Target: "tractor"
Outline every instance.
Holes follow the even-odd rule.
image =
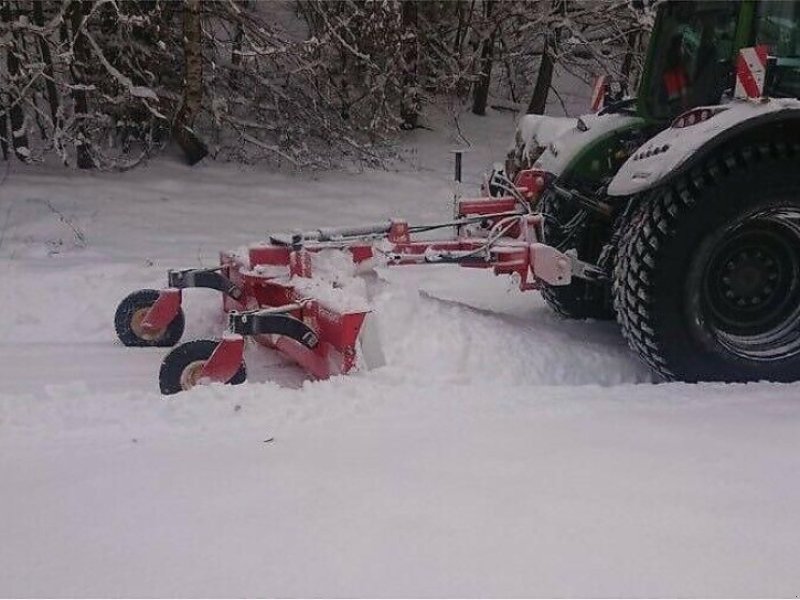
[[[614,100],[594,114],[572,119],[530,115],[523,117],[504,169],[498,164],[486,183],[491,195],[502,195],[518,173],[532,173],[538,182],[536,205],[543,216],[542,242],[593,267],[567,285],[542,284],[545,302],[566,318],[616,319],[628,344],[653,369],[667,379],[690,381],[800,380],[800,33],[800,1],[713,1],[670,1],[657,4],[654,24],[636,97]]]
[[[343,253],[357,273],[382,265],[454,264],[510,276],[520,290],[540,290],[548,304],[567,318],[616,319],[632,349],[663,378],[690,381],[800,381],[800,2],[721,0],[659,3],[637,98],[615,99],[593,114],[571,120],[532,115],[522,119],[510,160],[487,177],[482,198],[454,198],[454,217],[451,221],[413,225],[397,218],[374,224],[274,233],[242,250],[223,252],[217,268],[169,270],[166,289],[135,291],[120,302],[114,318],[118,338],[127,346],[174,346],[183,334],[182,296],[189,288],[207,288],[221,292],[229,330],[219,340],[194,340],[178,345],[163,360],[159,380],[162,393],[173,394],[209,382],[236,384],[245,381],[244,347],[248,339],[278,351],[319,379],[380,363],[369,306],[348,297],[339,282],[318,269],[332,253]],[[456,181],[461,182],[461,155],[456,153]],[[451,229],[451,237],[435,238],[430,233]]]

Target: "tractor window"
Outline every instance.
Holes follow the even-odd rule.
[[[769,0],[759,3],[756,26],[756,44],[766,44],[769,48],[772,55],[783,57],[800,57],[800,3]]]
[[[663,6],[659,21],[658,48],[652,58],[652,74],[649,93],[653,116],[657,118],[671,118],[693,107],[719,103],[722,94],[731,84],[733,42],[738,12],[737,2],[671,2]]]
[[[770,56],[776,57],[768,70],[769,78],[767,84],[768,94],[775,96],[783,96],[800,97],[800,3],[770,0],[759,3],[756,21],[756,44],[763,44],[768,47]]]

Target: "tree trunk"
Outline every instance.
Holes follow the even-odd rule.
[[[401,128],[409,130],[417,128],[420,107],[418,73],[418,38],[417,23],[418,11],[417,0],[407,0],[402,3],[403,63],[401,99],[401,117],[402,121]]]
[[[74,103],[74,111],[77,125],[75,145],[77,166],[81,169],[91,169],[95,167],[91,154],[85,125],[88,114],[88,104],[86,91],[80,88],[85,82],[86,76],[84,70],[89,60],[89,54],[88,45],[81,30],[83,19],[88,12],[89,5],[85,1],[77,0],[70,5],[69,15],[71,34],[74,39],[74,56],[70,66],[73,83],[79,88],[71,90]]]
[[[455,13],[458,24],[456,30],[453,47],[453,55],[460,58],[461,56],[463,37],[463,33],[465,25],[464,0],[456,0],[455,5]]]
[[[500,27],[500,55],[499,59],[503,64],[505,69],[511,101],[515,104],[518,102],[517,98],[516,89],[514,78],[514,72],[511,64],[508,58],[508,49],[502,29]]]
[[[0,95],[0,153],[2,153],[3,160],[7,161],[9,160],[8,145],[8,126],[7,115],[5,105],[6,100],[5,95]]]
[[[622,79],[621,83],[624,94],[629,94],[632,86],[632,80],[634,60],[638,53],[641,34],[641,31],[630,31],[626,37],[626,52],[621,69],[621,75]]]
[[[27,132],[25,130],[25,118],[20,97],[9,96],[6,101],[10,107],[9,111],[10,123],[10,137],[15,156],[22,162],[27,162],[31,156],[28,146]],[[20,64],[18,54],[22,50],[17,36],[11,35],[11,44],[7,51],[7,65],[10,89],[18,91],[18,79],[20,75]],[[0,17],[2,21],[10,25],[13,20],[10,0],[6,0],[0,3]]]
[[[551,41],[548,35],[545,41],[542,53],[540,65],[533,93],[527,110],[527,114],[537,114],[541,115],[545,112],[547,100],[552,81],[554,66],[552,55]]]
[[[58,93],[54,77],[54,68],[48,40],[42,36],[38,36],[40,52],[44,63],[44,74],[46,78],[46,87],[48,100],[54,131],[61,128],[58,115],[58,109],[60,102]],[[35,24],[40,27],[44,27],[43,3],[38,1],[33,1],[33,19]]]
[[[9,161],[8,130],[8,125],[7,104],[9,100],[7,92],[10,84],[7,80],[7,73],[0,73],[0,102],[0,152],[5,161]],[[5,16],[0,10],[0,21],[4,22]]]
[[[182,104],[177,114],[175,121],[174,133],[176,140],[183,150],[190,165],[194,165],[205,157],[209,151],[204,143],[195,133],[193,129],[194,123],[202,105],[203,95],[201,5],[200,0],[185,0],[183,15],[184,50],[185,72]]]
[[[491,27],[491,32],[488,37],[483,39],[481,43],[481,57],[479,63],[480,69],[479,78],[474,87],[472,112],[477,115],[485,115],[491,78],[491,72],[493,64],[493,53],[495,42],[496,27],[490,21],[491,14],[496,0],[485,0],[484,7],[484,21],[487,27]]]
[[[240,86],[242,57],[241,52],[243,47],[244,37],[244,28],[241,21],[237,19],[235,27],[236,27],[234,37],[232,41],[231,60],[231,64],[232,68],[230,78],[230,86],[233,91],[237,91]],[[244,10],[249,9],[249,0],[243,0],[240,7]]]

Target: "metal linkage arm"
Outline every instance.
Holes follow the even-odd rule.
[[[388,220],[379,223],[355,226],[335,227],[325,227],[310,231],[278,234],[272,234],[269,239],[271,243],[278,245],[291,246],[298,243],[315,242],[331,242],[351,240],[372,236],[380,236],[388,234],[392,226],[392,221]]]
[[[552,182],[550,188],[560,197],[570,202],[575,203],[588,210],[607,219],[611,219],[613,212],[612,207],[602,201],[589,197],[578,192],[577,190],[564,188]]]
[[[302,321],[284,312],[278,312],[272,308],[267,310],[248,312],[232,312],[229,316],[229,329],[233,333],[245,336],[263,335],[268,334],[285,336],[298,342],[309,349],[315,348],[319,342],[319,336]],[[291,305],[283,308],[287,310],[300,309],[300,305]]]
[[[243,293],[240,288],[226,277],[220,273],[220,268],[214,269],[195,269],[169,270],[168,275],[169,287],[180,289],[193,288],[205,288],[217,290],[227,295],[236,300],[240,299]]]
[[[608,281],[608,275],[603,269],[596,265],[578,259],[577,254],[573,249],[565,253],[571,258],[571,265],[572,275],[581,279],[592,281]]]

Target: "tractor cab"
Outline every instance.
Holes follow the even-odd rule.
[[[707,1],[694,3],[672,2],[664,4],[659,10],[651,41],[647,64],[639,90],[638,110],[643,116],[658,120],[671,119],[691,108],[698,106],[718,104],[724,93],[732,87],[735,41],[738,18],[743,6],[740,2]]]
[[[643,117],[656,120],[671,120],[683,112],[699,106],[717,105],[734,95],[735,67],[739,51],[745,47],[764,46],[769,56],[765,94],[774,97],[800,97],[800,3],[780,0],[763,0],[759,2],[713,1],[667,2],[659,7],[644,71],[639,89],[637,111]]]
[[[763,96],[800,98],[800,2],[777,0],[714,0],[680,1],[670,0],[659,3],[636,96],[608,104],[595,115],[576,118],[525,115],[520,119],[514,143],[509,149],[505,165],[499,170],[512,179],[522,169],[537,166],[588,192],[600,189],[637,147],[675,121],[678,116],[695,108],[724,104],[733,99],[736,89],[736,67],[741,49],[759,46],[766,49],[767,59]]]

